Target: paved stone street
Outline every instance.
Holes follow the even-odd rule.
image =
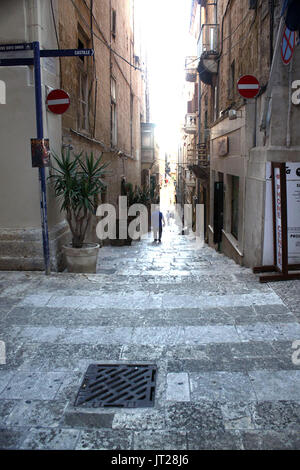
[[[125,247],[105,247],[100,250],[98,275],[51,274],[48,278],[42,273],[0,272],[0,339],[6,342],[7,362],[0,367],[0,449],[119,449],[123,450],[246,449],[300,449],[300,366],[292,362],[292,342],[300,339],[299,281],[268,284],[260,284],[256,275],[206,246],[198,250],[194,241],[171,231],[164,234],[162,245],[153,244],[150,238]],[[158,369],[154,408],[136,409],[110,408],[98,409],[74,408],[74,401],[88,365],[92,363],[155,363]]]

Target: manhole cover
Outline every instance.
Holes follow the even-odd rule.
[[[152,407],[154,403],[156,376],[157,369],[155,365],[133,365],[123,364],[111,365],[93,364],[88,367],[75,401],[75,406],[96,407],[118,407],[135,408]]]

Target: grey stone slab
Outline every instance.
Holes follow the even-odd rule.
[[[178,431],[179,432],[169,431],[154,431],[134,432],[133,450],[137,450],[187,450],[187,441],[186,432]],[[159,466],[160,459],[157,462],[155,456],[151,457],[153,461],[153,465]]]
[[[5,426],[6,421],[8,417],[17,403],[17,401],[13,400],[1,400],[0,403],[0,428],[4,428]]]
[[[174,429],[178,431],[204,430],[208,431],[212,430],[217,431],[224,431],[223,417],[220,404],[213,402],[203,401],[200,403],[177,403],[167,406],[166,407],[166,424],[168,429]]]
[[[121,349],[120,356],[119,356],[121,360],[134,361],[153,361],[161,359],[165,356],[166,348],[163,346],[154,345],[156,346],[146,345],[124,345]]]
[[[72,404],[75,401],[78,391],[83,379],[84,374],[87,368],[87,364],[81,364],[80,370],[72,371],[65,373],[62,383],[55,395],[55,400],[62,401],[70,401]]]
[[[25,306],[32,307],[41,307],[46,306],[50,299],[51,299],[52,295],[51,293],[46,293],[42,294],[34,294],[25,296],[18,304],[18,307],[27,307]]]
[[[280,431],[285,430],[296,430],[300,431],[300,401],[287,401],[280,400],[276,401],[267,401],[250,404],[250,408],[255,428],[259,429]]]
[[[249,376],[257,397],[259,401],[286,400],[299,400],[300,382],[300,370],[276,371],[258,370],[256,371],[250,371]]]
[[[279,315],[286,314],[290,313],[288,308],[286,305],[282,304],[281,305],[275,304],[277,305],[268,304],[270,305],[255,305],[254,308],[257,314],[266,315],[264,316],[271,315]]]
[[[74,450],[79,437],[80,430],[74,429],[63,429],[59,428],[55,429],[42,429],[32,428],[29,430],[29,434],[20,446],[20,450]]]
[[[132,450],[132,443],[133,437],[131,431],[121,430],[83,430],[80,435],[79,439],[76,445],[76,450]]]
[[[133,333],[133,329],[125,327],[118,328],[110,327],[88,327],[86,328],[70,328],[65,332],[64,337],[61,338],[60,341],[67,344],[103,344],[114,345],[127,344],[131,342],[131,338]]]
[[[280,341],[288,339],[292,340],[297,339],[300,335],[300,324],[296,323],[286,323],[281,324],[277,323],[270,324],[266,323],[258,323],[254,325],[238,325],[237,328],[238,333],[242,341]]]
[[[47,427],[57,427],[62,417],[65,406],[66,406],[65,402],[61,402],[53,400],[18,400],[18,403],[16,403],[13,410],[6,420],[6,425],[13,427],[23,426],[24,427],[38,426]]]
[[[77,371],[82,371],[82,361],[91,362],[119,359],[121,348],[121,346],[111,345],[79,344],[67,344],[39,343],[37,349],[28,364],[32,369],[50,371],[68,370]]]
[[[243,450],[243,443],[241,434],[237,431],[216,431],[212,430],[207,432],[201,430],[199,431],[191,432],[187,433],[188,449],[193,451],[202,450]]]
[[[4,366],[0,366],[0,393],[2,392],[12,379],[16,372],[14,371],[6,371],[2,369],[3,367]]]
[[[159,430],[164,430],[166,427],[165,418],[163,409],[158,410],[154,408],[155,409],[144,409],[122,410],[116,412],[113,419],[112,426],[113,429],[123,429],[139,431],[152,430],[156,431]]]
[[[96,411],[92,410],[83,410],[69,406],[66,410],[62,418],[61,423],[64,427],[79,428],[104,428],[111,429],[114,416],[114,412],[108,410],[104,410],[100,409]]]
[[[246,450],[300,450],[300,437],[299,432],[294,431],[288,431],[282,430],[280,431],[256,431],[242,432],[241,435],[242,435],[243,447]]]
[[[269,303],[278,304],[282,304],[282,300],[275,294],[271,292],[265,293],[234,295],[208,295],[198,296],[192,295],[188,296],[178,295],[164,296],[163,301],[163,308],[176,308],[180,307],[184,308],[195,307],[207,308],[218,307],[226,307],[260,305],[264,305]]]
[[[37,341],[41,343],[45,342],[49,343],[50,342],[56,342],[65,337],[68,331],[66,328],[57,328],[53,326],[49,326],[45,327],[25,327],[20,334],[20,337],[28,341]]]
[[[271,341],[252,341],[248,342],[234,343],[230,344],[230,351],[233,358],[261,358],[272,357],[277,356],[273,346],[274,343]]]
[[[145,345],[149,344],[156,345],[168,345],[184,343],[185,339],[184,329],[180,327],[173,327],[161,328],[157,327],[135,328],[132,335],[131,343]]]
[[[184,328],[185,342],[187,344],[199,344],[235,342],[239,342],[240,340],[235,327],[231,325],[215,325],[211,326],[200,326],[186,327]]]
[[[250,409],[251,409],[251,404],[246,402],[227,402],[223,404],[222,403],[221,408],[223,416],[224,424],[226,430],[243,430],[241,429],[247,430],[254,429],[255,427]]]
[[[166,398],[168,401],[185,402],[189,402],[191,398],[190,396],[190,392],[189,377],[187,373],[182,372],[180,373],[167,373],[167,383]]]
[[[256,400],[256,396],[248,376],[246,373],[238,372],[217,371],[217,372],[190,373],[191,399],[192,401],[196,402],[204,400],[217,401],[226,401],[235,402]]]
[[[168,346],[165,352],[165,356],[167,360],[172,361],[177,359],[182,360],[188,359],[200,361],[209,361],[209,354],[207,345],[202,344],[200,345],[182,345]]]
[[[30,363],[33,356],[38,353],[39,347],[39,343],[24,343],[20,345],[18,343],[15,345],[8,343],[6,346],[6,365],[0,366],[0,370],[14,370],[16,369],[21,370],[25,370],[30,369]]]
[[[11,399],[34,399],[49,400],[54,398],[63,381],[65,375],[64,372],[50,372],[46,373],[36,372],[16,372],[10,381],[0,395],[0,398]]]
[[[28,434],[28,430],[23,428],[0,428],[0,450],[17,450],[19,449],[21,444],[24,440],[25,438]]]
[[[66,304],[70,308],[85,310],[90,310],[100,308],[107,308],[122,309],[126,306],[130,305],[132,309],[155,308],[160,308],[162,303],[160,296],[145,296],[144,292],[137,291],[132,294],[129,293],[125,295],[115,292],[113,296],[110,294],[101,294],[100,296],[98,291],[97,295],[83,296],[79,295],[73,296],[58,296],[52,297],[48,304],[49,307],[54,308],[63,308]]]

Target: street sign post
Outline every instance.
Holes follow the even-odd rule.
[[[243,98],[250,99],[255,98],[258,94],[260,90],[260,85],[258,80],[255,76],[251,75],[243,75],[239,80],[237,84],[237,87],[238,91]]]
[[[8,44],[0,45],[0,66],[34,66],[35,88],[36,125],[37,131],[37,138],[42,142],[44,138],[43,123],[42,91],[41,84],[41,68],[40,59],[44,57],[69,57],[92,56],[94,53],[93,49],[77,49],[55,50],[40,50],[40,45],[37,41],[32,43],[12,44]],[[45,167],[39,167],[40,195],[40,203],[42,230],[44,262],[46,275],[50,274],[50,256],[49,241],[48,222],[47,209],[46,184]]]
[[[295,31],[291,31],[286,27],[285,27],[282,38],[281,51],[281,55],[283,62],[285,65],[289,64],[293,56],[294,51],[296,44],[296,33]]]
[[[67,111],[70,105],[70,98],[68,94],[63,90],[59,89],[55,89],[57,90],[53,90],[48,94],[46,103],[47,103],[48,110],[55,114],[59,114],[58,115],[62,114]]]

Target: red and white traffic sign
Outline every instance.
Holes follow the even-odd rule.
[[[285,27],[282,38],[281,51],[281,56],[283,61],[285,65],[289,64],[293,56],[294,51],[296,44],[296,33],[295,31],[291,31],[286,27]]]
[[[237,84],[237,87],[240,94],[243,98],[252,99],[250,98],[255,98],[258,94],[260,90],[260,85],[258,80],[255,76],[251,75],[243,75],[239,80]]]
[[[67,111],[70,105],[70,98],[68,94],[63,90],[59,89],[55,89],[57,90],[53,90],[48,94],[46,103],[47,101],[48,110],[55,114],[62,114]]]

